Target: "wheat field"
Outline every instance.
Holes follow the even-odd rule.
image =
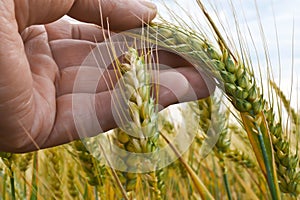
[[[133,39],[134,43],[127,42],[128,48],[123,59],[115,62],[114,68],[120,80],[116,87],[122,92],[115,97],[117,114],[121,119],[124,114],[131,119],[132,123],[122,123],[121,127],[91,138],[86,138],[56,147],[23,154],[0,152],[0,200],[17,199],[96,199],[240,199],[298,199],[300,195],[300,164],[299,160],[300,114],[297,102],[297,92],[283,89],[278,78],[274,76],[280,69],[271,65],[281,59],[272,60],[269,56],[267,45],[255,48],[255,37],[260,36],[262,42],[266,42],[262,24],[259,23],[259,9],[256,14],[259,33],[242,32],[244,27],[238,25],[243,20],[236,12],[242,12],[235,1],[226,1],[232,15],[225,17],[217,10],[223,5],[217,5],[218,1],[210,1],[192,0],[197,8],[196,13],[190,11],[179,1],[172,4],[162,0],[159,5],[160,16],[151,23],[138,30],[125,32],[123,36]],[[152,51],[148,49],[149,43],[180,55],[216,84],[216,88],[208,98],[171,106],[159,112],[156,107],[158,88],[152,84],[153,73],[160,70],[157,64],[146,65],[151,59]],[[264,51],[263,57],[255,55],[260,47]],[[295,87],[296,83],[291,82],[288,88]]]

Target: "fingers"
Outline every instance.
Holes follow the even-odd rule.
[[[204,98],[208,97],[213,91],[214,86],[212,82],[205,81],[202,76],[195,68],[191,67],[182,67],[180,68],[176,68],[176,70],[166,70],[161,73],[159,79],[160,80],[159,85],[159,104],[164,108],[172,104],[198,100]]]
[[[89,54],[96,46],[96,44],[92,42],[68,39],[63,39],[65,40],[56,40],[52,41],[49,43],[52,51],[52,55],[58,66],[61,69],[72,66],[80,66]]]
[[[97,93],[113,89],[121,76],[117,70],[110,69],[100,68],[93,66],[75,66],[62,69],[59,76],[56,80],[56,84],[57,96],[74,93]],[[189,83],[197,92],[200,98],[207,94],[202,94],[202,90],[205,84],[201,76],[198,71],[191,67],[181,67],[183,68],[170,69],[161,71],[157,70],[152,70],[153,77],[157,76],[157,74],[169,74],[165,72],[178,72],[175,74],[182,74],[186,79]],[[168,77],[162,78],[158,78],[152,82],[158,85],[162,85],[161,81],[170,79],[172,82],[172,74]],[[172,85],[179,86],[176,82]],[[200,75],[194,75],[194,73],[198,73]]]
[[[57,100],[57,112],[55,125],[50,135],[47,140],[41,147],[44,148],[60,144],[66,143],[75,139],[95,136],[100,133],[104,132],[122,125],[118,123],[125,115],[126,109],[121,102],[127,102],[127,100],[122,98],[121,91],[115,90],[109,90],[98,93],[74,93],[60,96]],[[201,80],[201,75],[197,76],[192,76],[196,72],[189,67],[175,68],[179,71],[171,70],[166,70],[161,72],[158,78],[160,80],[159,85],[159,102],[160,108],[164,108],[169,105],[187,100],[195,100],[200,97],[206,97],[209,93],[207,90],[207,86]],[[191,83],[197,85],[197,89],[188,81],[192,78],[196,78],[199,79]],[[88,68],[89,69],[93,70],[96,68]],[[196,93],[200,91],[197,95]]]
[[[49,24],[45,25],[48,35],[48,40],[51,41],[55,40],[68,39],[85,40],[93,42],[100,42],[104,41],[104,39],[108,37],[108,34],[106,30],[96,25],[86,24],[72,24],[65,20],[60,20]]]
[[[83,41],[68,39],[59,39],[50,41],[50,45],[54,59],[55,59],[59,67],[60,68],[64,68],[72,66],[80,66],[85,60],[85,65],[89,63],[96,66],[100,63],[107,63],[111,64],[115,58],[113,58],[110,42],[97,44],[93,42],[87,41]],[[174,53],[161,50],[157,51],[154,51],[152,57],[153,58],[151,62],[155,63],[159,62],[161,64],[171,67],[192,66],[186,60],[179,56]],[[71,36],[65,33],[64,36],[61,35],[60,37]],[[123,49],[121,46],[121,50],[125,52],[127,47]],[[106,67],[105,65],[100,67]],[[117,44],[115,44],[117,49]]]
[[[149,22],[156,16],[156,7],[151,3],[146,3],[141,0],[132,0],[128,1],[122,0],[88,0],[90,1],[82,0],[62,0],[58,2],[55,0],[16,0],[16,1],[7,3],[7,2],[0,4],[12,4],[16,11],[12,10],[11,14],[15,13],[15,17],[18,23],[18,29],[20,33],[28,26],[38,24],[45,24],[53,22],[57,20],[67,13],[72,17],[81,21],[106,26],[109,22],[111,29],[117,30],[121,30],[133,28],[141,26],[142,22]]]
[[[181,56],[178,55],[172,52],[168,51],[160,50],[156,50],[158,51],[153,51],[153,56],[152,54],[153,61],[151,62],[157,63],[161,63],[159,64],[164,65],[175,68],[185,66],[192,66],[190,63]]]
[[[159,71],[153,70],[152,72],[154,79],[152,83],[159,87],[159,99],[163,105],[168,105],[172,103],[183,102],[195,100],[209,96],[210,93],[213,92],[214,84],[202,78],[202,74],[193,67],[178,67],[178,68]],[[120,76],[117,71],[104,69],[91,66],[76,66],[70,67],[61,70],[59,78],[57,78],[56,86],[57,96],[61,96],[66,94],[79,93],[86,93],[93,94],[110,90],[112,90],[116,87],[120,86],[116,84],[120,80]],[[158,73],[159,77],[155,78]],[[183,85],[186,90],[182,89]],[[172,102],[168,101],[173,98]],[[121,89],[125,89],[123,85]],[[185,92],[185,96],[181,94]]]
[[[112,91],[105,91],[95,94],[83,93],[79,93],[63,95],[57,98],[56,105],[57,111],[54,126],[50,134],[46,136],[40,134],[36,141],[39,141],[39,148],[46,148],[66,143],[81,138],[97,136],[98,134],[120,126],[117,122],[123,117],[122,112],[126,111],[126,108],[118,106],[120,99],[118,99],[120,93]],[[159,102],[160,108],[164,108],[171,104],[178,102],[182,102],[181,99],[187,95],[191,97],[196,98],[194,94],[190,95],[191,94],[189,90],[191,86],[188,82],[191,73],[196,73],[192,71],[188,72],[187,68],[182,68],[182,74],[173,70],[171,71],[164,71],[159,75],[160,85],[160,93]],[[28,151],[33,149],[35,145],[32,145]],[[201,82],[198,86],[204,85]],[[201,89],[205,91],[206,87]]]
[[[67,95],[60,96],[57,100],[57,109],[56,120],[52,131],[47,139],[44,144],[41,144],[41,148],[44,148],[57,145],[66,143],[78,138],[91,137],[101,133],[117,127],[116,121],[120,115],[122,118],[121,110],[117,111],[113,108],[117,107],[118,101],[116,97],[119,93],[114,93],[114,95],[111,91],[101,92],[102,93],[92,94],[82,93]],[[172,87],[168,84],[165,84],[167,88]],[[174,100],[169,98],[170,100],[165,102],[168,103]],[[178,82],[178,77],[173,76]],[[179,77],[179,81],[180,79],[183,77]]]
[[[58,2],[55,0],[15,0],[14,3],[15,11],[12,13],[15,13],[15,17],[18,23],[19,31],[20,33],[26,28],[32,25],[41,24],[45,24],[53,22],[57,20],[67,13],[71,8],[74,2],[74,0],[62,0]]]
[[[205,98],[211,95],[214,91],[215,85],[214,81],[200,72],[200,71],[193,67],[178,67],[177,69],[176,67],[176,72],[182,74],[186,79],[189,84],[189,89],[185,95],[180,99],[183,102],[190,101],[194,101],[198,99]],[[178,85],[178,83],[174,82],[175,85]]]
[[[117,127],[113,119],[112,111],[111,106],[111,96],[109,92],[104,92],[97,94],[81,94],[65,95],[57,99],[57,113],[55,125],[46,142],[42,144],[42,148],[44,148],[66,143],[76,139],[81,138],[88,136],[90,137],[111,129]]]
[[[106,51],[107,47],[101,47],[102,51],[101,52],[99,47],[92,49],[96,46],[93,42],[83,41],[60,40],[56,40],[49,43],[51,44],[52,54],[56,61],[60,69],[60,73],[56,80],[57,96],[73,93],[73,92],[92,93],[105,91],[113,88],[117,80],[116,72],[117,72],[111,64],[113,61],[110,54]],[[154,55],[153,57],[159,57],[160,66],[164,64],[164,68],[171,70],[172,68],[186,77],[189,83],[195,92],[198,98],[202,98],[208,95],[207,92],[207,88],[205,89],[205,84],[200,72],[198,71],[185,60],[177,55],[169,52],[159,51],[158,56]],[[195,100],[195,98],[188,98],[184,101]],[[153,62],[157,62],[155,59]],[[181,67],[187,65],[187,67]]]
[[[81,0],[77,0],[72,7],[68,14],[69,15],[74,18],[81,21],[97,24],[103,27],[107,28],[108,23],[111,30],[116,30],[120,31],[135,28],[141,26],[143,22],[146,23],[150,22],[155,16],[157,11],[155,5],[151,3],[147,2],[143,0],[132,0],[128,1],[122,0],[101,0],[99,1],[95,0],[91,1]]]
[[[72,67],[69,67],[61,70],[60,75],[56,81],[56,95],[61,96],[66,94],[79,93],[88,93],[92,94],[102,92],[113,89],[118,79],[117,76],[116,71],[112,70],[107,70],[99,68],[92,66],[76,66]]]

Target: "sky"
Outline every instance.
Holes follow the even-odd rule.
[[[232,6],[228,0],[204,0],[203,3],[207,8],[209,12],[215,20],[220,19],[222,25],[226,27],[224,32],[230,33],[237,46],[239,40],[236,33],[236,27],[233,14],[233,8],[234,8],[241,34],[249,50],[254,67],[260,66],[263,73],[266,75],[267,65],[264,46],[266,46],[275,81],[280,84],[281,88],[288,97],[291,91],[292,84],[292,103],[296,108],[300,102],[297,97],[300,92],[300,12],[296,9],[300,7],[300,0],[255,0],[239,0],[231,0]],[[172,20],[169,16],[167,10],[163,4],[164,3],[182,19],[187,23],[191,25],[191,17],[197,22],[197,26],[206,27],[200,10],[197,6],[194,0],[151,0],[158,5],[159,13],[165,18]],[[263,35],[260,27],[260,23],[263,28]],[[183,9],[187,10],[187,13],[183,12]]]
[[[240,40],[236,31],[237,23],[240,30],[240,35],[247,46],[252,63],[257,75],[259,75],[258,67],[259,65],[264,77],[267,73],[266,51],[269,58],[269,66],[271,66],[273,75],[275,81],[284,92],[287,97],[291,96],[291,101],[294,108],[300,109],[300,12],[296,9],[300,8],[300,0],[201,0],[215,21],[219,22],[219,27],[225,27],[223,33],[229,33],[231,39],[235,42],[234,46],[238,46]],[[205,33],[209,33],[209,29],[203,16],[195,0],[148,0],[157,4],[159,14],[169,21],[174,21],[170,15],[168,9],[177,15],[177,19],[180,19],[191,26],[196,29],[200,27]],[[237,17],[238,21],[236,24],[233,12]]]

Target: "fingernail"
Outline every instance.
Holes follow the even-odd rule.
[[[142,0],[140,0],[139,3],[143,5],[144,6],[145,6],[150,9],[153,10],[157,10],[157,8],[155,4],[151,2]]]

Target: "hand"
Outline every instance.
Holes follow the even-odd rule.
[[[111,30],[119,31],[138,27],[142,25],[141,19],[146,23],[152,20],[156,14],[156,8],[151,4],[136,0],[125,1],[121,0],[63,0],[58,3],[56,0],[17,0],[13,1],[0,1],[0,125],[0,151],[25,152],[66,143],[79,138],[74,122],[74,112],[82,111],[81,105],[88,107],[91,103],[91,94],[89,90],[82,87],[82,91],[73,91],[74,80],[79,67],[96,43],[104,40],[104,32],[101,28],[105,29],[108,23]],[[176,88],[186,93],[185,81],[190,81],[199,98],[208,96],[208,91],[200,75],[191,67],[185,67],[187,64],[182,58],[162,52],[160,61],[177,68],[178,74],[164,73],[171,85],[175,80],[182,86]],[[111,112],[110,104],[111,98],[110,88],[104,82],[100,82],[96,92],[96,112],[101,128],[105,131],[116,127]],[[165,106],[178,102],[171,94],[171,91],[165,89],[160,92],[160,103]],[[80,21],[96,24],[102,26],[84,24],[76,25],[63,21],[56,21],[66,14]],[[76,94],[83,100],[80,105],[72,105],[72,99]],[[86,68],[86,74],[96,74],[97,68]],[[84,110],[84,115],[88,115],[90,110]],[[83,118],[88,124],[88,118]],[[98,132],[92,132],[95,136]],[[91,77],[87,76],[87,80]]]

